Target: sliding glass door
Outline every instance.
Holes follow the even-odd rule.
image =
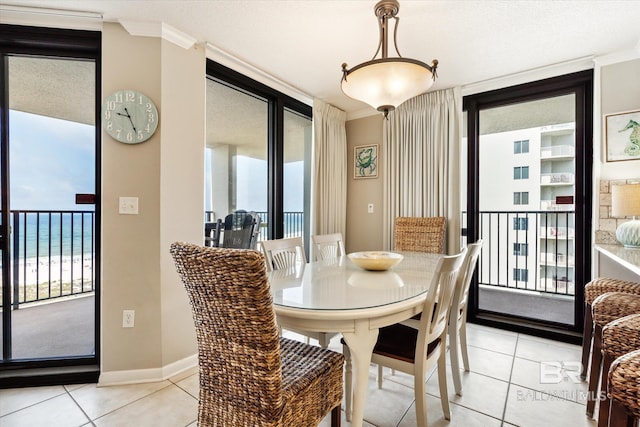
[[[528,328],[553,328],[567,333],[579,331],[581,326],[583,286],[589,278],[590,265],[591,165],[591,71],[473,96],[465,98],[468,122],[469,173],[468,230],[473,239],[480,238],[484,241],[473,298],[473,316],[478,319],[499,319],[508,323],[524,325]]]
[[[97,195],[99,186],[99,130],[96,125],[98,121],[100,33],[32,28],[28,30],[4,25],[2,31],[15,34],[14,43],[0,46],[2,126],[0,174],[1,180],[1,234],[2,354],[0,365],[2,384],[43,384],[37,375],[47,375],[47,381],[63,383],[76,382],[78,373],[88,381],[96,381],[98,376],[99,310],[99,208]],[[68,367],[65,374],[49,374],[46,368]]]
[[[308,253],[310,221],[310,172],[312,132],[311,107],[210,60],[207,65],[207,115],[206,132],[205,221],[214,221],[238,210],[257,213],[262,219],[259,240],[302,236]]]

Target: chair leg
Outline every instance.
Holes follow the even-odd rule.
[[[331,427],[340,427],[341,425],[341,407],[339,404],[338,406],[334,407],[331,412]]]
[[[582,366],[581,375],[580,375],[583,380],[586,379],[587,370],[588,370],[589,357],[592,345],[593,326],[592,309],[590,304],[585,303],[584,310],[583,342],[582,345]]]
[[[469,373],[470,370],[469,359],[468,355],[467,336],[466,319],[461,319],[461,325],[459,329],[460,345],[460,351],[462,355],[464,370]]]
[[[609,423],[609,427],[633,427],[635,423],[635,418],[630,414],[628,412],[624,405],[617,400],[613,399],[610,404]]]
[[[377,377],[378,383],[378,388],[381,389],[382,387],[383,379],[383,367],[379,365],[378,366],[378,379]],[[391,369],[391,375],[394,376],[395,374],[395,369]]]
[[[459,362],[459,348],[458,325],[454,323],[454,324],[449,325],[449,350],[450,354],[451,368],[455,391],[458,396],[462,396],[462,388],[460,371]]]
[[[596,324],[594,329],[593,342],[593,348],[591,356],[591,366],[588,391],[589,390],[586,408],[586,413],[588,417],[593,417],[597,396],[602,356],[601,349],[602,345],[601,341],[602,335],[602,327]]]
[[[352,367],[350,351],[347,345],[343,345],[343,354],[345,358],[345,380],[345,416],[347,421],[350,422],[351,421],[352,399]]]
[[[320,347],[325,349],[328,348],[329,341],[327,333],[319,333],[319,343]]]
[[[603,352],[602,367],[601,381],[600,390],[600,397],[601,395],[600,403],[598,419],[598,427],[608,427],[609,415],[610,401],[607,395],[608,379],[608,375],[609,369],[614,359],[610,353]]]
[[[415,372],[414,373],[414,389],[415,397],[416,419],[416,423],[417,427],[427,427],[426,397],[426,389],[425,382],[426,382],[424,369],[424,363],[421,369],[414,365]]]
[[[444,347],[438,359],[438,380],[440,392],[441,404],[443,409],[444,417],[447,421],[451,419],[449,403],[447,384],[446,373],[446,353]]]

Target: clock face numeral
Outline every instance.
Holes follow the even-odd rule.
[[[102,118],[105,131],[115,139],[121,142],[129,144],[135,144],[146,141],[153,135],[158,125],[158,113],[153,101],[141,93],[131,90],[122,90],[114,93],[105,99],[103,106],[103,111]]]

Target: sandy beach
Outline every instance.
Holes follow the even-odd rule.
[[[29,258],[19,261],[18,268],[14,273],[18,275],[19,285],[32,285],[46,283],[69,283],[72,279],[76,282],[82,279],[85,283],[93,281],[93,254],[86,254],[83,256],[77,255],[72,257],[68,256],[58,256],[34,258]]]

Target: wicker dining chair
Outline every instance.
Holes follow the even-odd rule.
[[[640,295],[640,283],[633,282],[609,278],[601,277],[591,281],[584,287],[584,322],[582,352],[582,367],[581,376],[584,380],[587,374],[593,338],[593,328],[592,305],[594,300],[602,294],[610,292],[619,292]]]
[[[608,373],[609,378],[607,393],[611,403],[609,422],[609,427],[628,427],[632,426],[640,420],[640,350],[636,350],[620,357],[613,362]]]
[[[445,243],[446,217],[397,217],[395,221],[394,232],[394,251],[401,251],[435,253],[444,253]]]
[[[586,414],[590,417],[594,415],[595,404],[600,381],[600,375],[602,367],[602,332],[604,327],[609,323],[613,321],[632,314],[640,314],[640,296],[631,294],[615,292],[610,292],[599,296],[592,304],[593,321],[594,325],[593,342],[593,349],[591,353],[591,362],[588,388],[589,392],[586,407]]]
[[[630,352],[640,349],[640,314],[633,314],[613,321],[609,323],[603,328],[602,335],[602,351],[603,359],[602,376],[600,389],[602,393],[606,393],[608,386],[608,373],[614,360]],[[610,399],[604,399],[600,401],[598,421],[598,427],[607,427],[609,424],[609,419]],[[640,391],[640,385],[638,385],[638,391]],[[640,393],[636,396],[640,399]]]
[[[448,318],[458,276],[465,257],[466,248],[458,255],[442,257],[437,266],[421,312],[433,314],[429,316],[421,316],[418,329],[400,323],[381,328],[373,352],[371,362],[414,375],[414,384],[417,427],[427,427],[426,393],[425,389],[426,375],[437,365],[441,404],[445,419],[450,420],[450,412],[446,376],[446,342]],[[345,385],[346,391],[346,412],[349,413],[351,406],[351,375],[350,351],[343,338],[343,351],[346,361]]]
[[[311,236],[314,250],[314,261],[332,259],[345,255],[345,249],[342,234],[340,233],[334,233],[330,234],[316,235]]]
[[[198,415],[199,427],[222,426],[294,426],[305,427],[317,425],[331,411],[331,426],[340,426],[340,406],[343,393],[343,355],[332,351],[279,337],[263,255],[256,251],[205,247],[178,242],[171,244],[170,251],[189,298],[197,334],[200,384]]]

